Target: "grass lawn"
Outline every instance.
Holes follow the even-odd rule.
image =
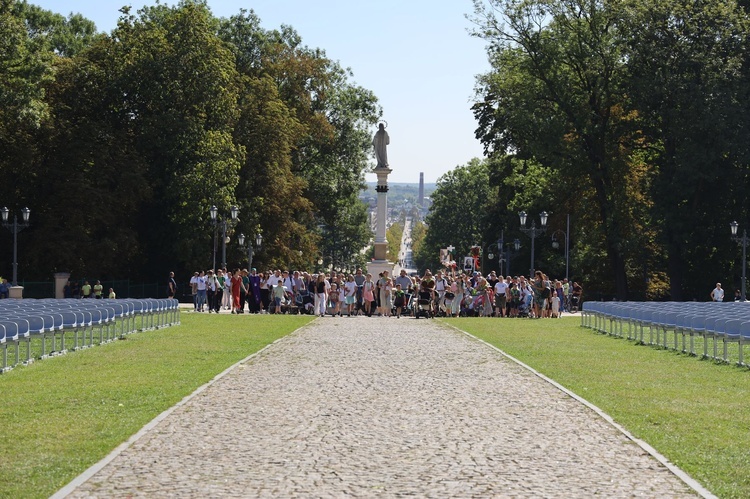
[[[602,409],[637,437],[648,443],[720,498],[750,498],[750,370],[652,347],[636,345],[633,341],[602,335],[581,327],[579,317],[568,317],[556,320],[464,318],[445,321],[497,347],[559,383]]]
[[[311,316],[222,315],[182,313],[182,325],[128,335],[125,340],[20,367],[0,376],[0,497],[48,497],[106,455],[156,417],[233,364],[311,321]]]

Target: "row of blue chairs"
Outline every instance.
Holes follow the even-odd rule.
[[[582,311],[582,326],[604,333],[637,341],[642,344],[647,344],[680,351],[695,356],[695,338],[701,338],[703,345],[703,358],[708,358],[729,363],[729,344],[738,343],[737,364],[746,366],[744,358],[744,345],[750,344],[750,302],[585,302]],[[719,342],[722,342],[722,355],[719,354]],[[709,351],[709,343],[712,343],[712,352]],[[645,335],[648,330],[648,341]]]
[[[32,364],[31,342],[34,337],[41,337],[41,350],[40,359],[67,353],[65,334],[73,332],[74,338],[72,350],[84,349],[110,342],[134,332],[170,326],[179,324],[179,302],[174,299],[89,299],[85,300],[71,299],[26,299],[22,300],[0,300],[0,347],[2,351],[2,366],[0,372],[7,372],[20,363]],[[8,347],[15,347],[14,365],[8,365]],[[21,361],[20,348],[25,343],[25,360]],[[47,352],[47,344],[51,339],[51,349]]]

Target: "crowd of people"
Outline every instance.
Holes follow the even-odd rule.
[[[213,313],[228,311],[233,314],[252,313],[308,313],[320,316],[400,316],[404,314],[411,315],[418,309],[430,316],[438,315],[451,317],[470,316],[557,318],[564,312],[578,311],[583,289],[577,282],[551,279],[541,271],[536,271],[532,279],[521,276],[502,276],[493,271],[484,277],[478,272],[437,271],[434,275],[427,269],[423,276],[409,275],[403,268],[395,278],[385,271],[375,277],[359,268],[352,275],[334,271],[315,273],[280,270],[260,272],[253,268],[230,271],[223,269],[195,272],[190,281],[195,311]],[[168,294],[173,298],[178,289],[173,273],[169,273]]]
[[[88,280],[84,280],[82,285],[77,281],[72,281],[68,280],[63,288],[63,298],[69,298],[92,299],[104,299],[102,298],[116,299],[116,294],[113,288],[109,288],[106,292],[100,280],[95,280],[93,286]]]

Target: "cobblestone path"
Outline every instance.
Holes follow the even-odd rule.
[[[481,342],[430,320],[359,318],[321,318],[240,365],[163,420],[76,489],[68,497],[401,497],[690,497],[696,493],[669,470],[590,409]]]

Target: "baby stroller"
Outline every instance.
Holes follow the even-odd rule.
[[[297,307],[298,312],[302,314],[309,314],[313,312],[314,304],[314,298],[308,290],[302,290],[296,295],[295,299]]]
[[[432,306],[433,304],[432,291],[421,291],[418,293],[417,306],[414,312],[415,314],[415,318],[417,319],[423,316],[427,318],[433,318],[433,310]]]
[[[414,308],[415,310],[414,303],[413,294],[407,292],[405,295],[404,305],[402,311],[402,315],[406,316],[410,316],[414,315]]]
[[[518,306],[518,312],[517,317],[522,318],[526,318],[530,317],[531,304],[533,299],[532,295],[524,295],[520,300]]]

